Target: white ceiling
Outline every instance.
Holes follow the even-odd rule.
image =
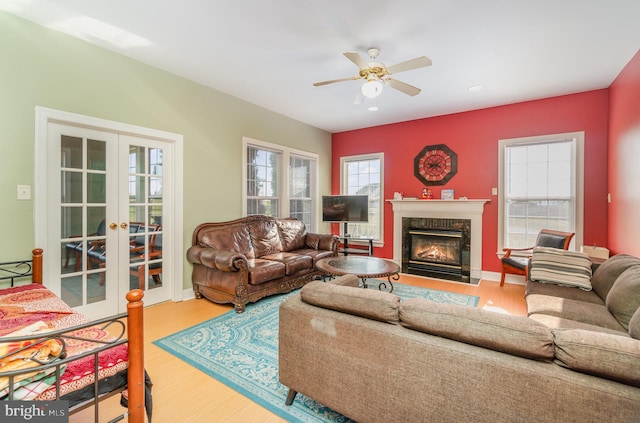
[[[640,47],[640,0],[628,0],[247,0],[0,0],[0,9],[73,35],[149,64],[330,132],[336,132],[608,87]],[[382,50],[377,60],[389,66],[422,55],[432,58],[433,66],[395,74],[394,78],[421,88],[419,96],[411,97],[387,87],[376,101],[379,111],[369,112],[366,103],[353,105],[362,81],[351,81],[320,87],[313,87],[314,82],[357,75],[358,68],[341,54],[347,51],[357,51],[365,57],[369,46]],[[142,38],[130,40],[101,29],[102,23]],[[482,84],[483,89],[470,93],[468,87]],[[69,23],[86,22],[79,31]]]

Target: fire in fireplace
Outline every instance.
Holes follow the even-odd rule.
[[[447,274],[452,275],[462,275],[462,231],[429,229],[409,229],[410,251],[410,256],[408,264],[409,270],[423,271]]]

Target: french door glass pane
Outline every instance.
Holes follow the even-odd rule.
[[[105,276],[106,268],[105,242],[106,238],[106,141],[61,135],[60,140],[60,200],[61,232],[60,250],[61,298],[72,307],[78,307],[88,304],[106,300]]]
[[[143,203],[146,197],[145,182],[145,177],[143,176],[129,175],[129,199],[130,203]]]
[[[149,289],[154,289],[162,287],[162,270],[163,262],[162,258],[163,236],[162,230],[163,200],[163,150],[158,148],[152,148],[131,145],[129,149],[129,216],[130,220],[129,251],[129,276],[130,288]]]
[[[106,203],[106,174],[96,174],[88,173],[87,176],[87,203]]]
[[[62,168],[79,169],[83,169],[83,139],[81,138],[63,135],[61,138],[61,161],[60,163]]]
[[[162,178],[156,177],[150,177],[149,180],[149,194],[151,198],[160,198],[161,200],[163,193]]]
[[[150,165],[149,174],[154,175],[163,176],[163,150],[156,148],[149,148],[149,167]]]
[[[82,211],[83,211],[81,207],[61,207],[61,238],[74,238],[82,236]]]
[[[82,203],[83,199],[82,182],[82,173],[77,171],[69,171],[61,170],[61,203],[75,203],[77,204]]]
[[[87,142],[87,150],[88,148],[87,161],[88,163],[87,168],[91,170],[106,171],[106,143],[102,141],[90,140],[90,138]]]
[[[162,219],[163,211],[162,213],[163,208],[162,205],[149,205],[148,209],[149,211],[149,221],[151,224],[160,225],[162,224]]]
[[[144,153],[145,147],[139,146],[130,146],[129,151],[129,173],[132,174],[140,173],[144,173],[145,167],[145,157]]]

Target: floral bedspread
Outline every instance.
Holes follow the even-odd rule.
[[[20,346],[2,342],[2,337],[17,336],[32,333],[37,338],[47,331],[62,329],[90,322],[86,316],[75,312],[50,290],[38,283],[5,289],[0,289],[0,358],[3,351],[10,351]],[[35,367],[34,372],[14,381],[14,399],[31,399],[52,400],[56,397],[55,374],[51,372],[38,372]],[[95,379],[94,355],[90,355],[67,364],[60,378],[60,396],[64,395],[92,384]],[[75,339],[65,338],[67,357],[73,357],[96,348],[100,345],[90,340],[110,341],[116,337],[99,326],[91,326],[71,332]],[[100,353],[98,357],[98,379],[114,375],[127,368],[127,345],[123,344]],[[0,359],[0,399],[8,394],[8,378],[1,376],[1,371],[23,364],[14,362],[23,358],[9,357]],[[38,345],[38,354],[50,354],[46,347],[55,354],[56,348],[51,343],[47,345]]]

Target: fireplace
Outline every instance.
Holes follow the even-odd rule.
[[[451,275],[462,276],[462,231],[457,231],[433,229],[425,229],[415,228],[408,231],[409,247],[409,258],[407,267],[409,272],[415,271],[419,272],[423,271]]]
[[[465,282],[470,282],[470,268],[471,222],[467,219],[419,218],[402,218],[402,271],[406,273],[429,277]]]
[[[484,206],[488,199],[438,200],[402,199],[404,200],[385,200],[392,204],[394,216],[393,260],[401,266],[402,272],[453,280],[475,284],[479,283],[482,276],[482,226]],[[461,276],[455,275],[447,275],[430,271],[409,271],[408,266],[410,257],[408,235],[409,229],[435,229],[462,232],[461,249]]]

